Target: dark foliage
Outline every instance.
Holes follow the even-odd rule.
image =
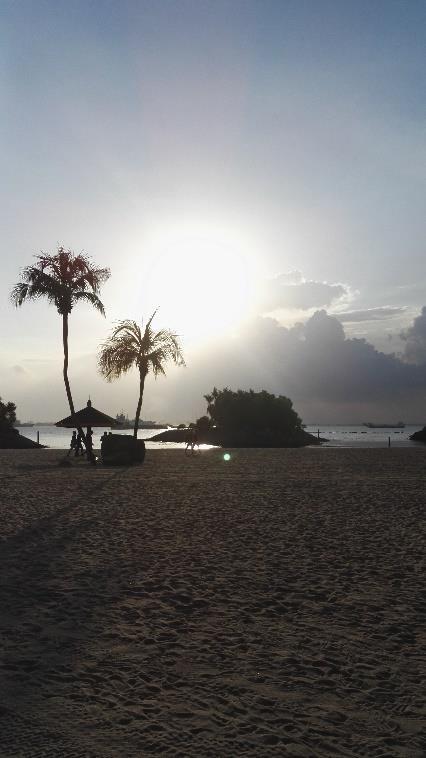
[[[218,434],[223,443],[232,446],[288,446],[309,444],[308,435],[303,431],[301,419],[293,408],[291,400],[284,396],[276,396],[263,390],[259,392],[239,390],[235,392],[227,388],[220,390],[214,388],[211,394],[205,396],[212,425],[216,426]]]
[[[414,433],[410,436],[410,440],[418,442],[422,442],[425,443],[426,441],[426,426],[420,430]]]
[[[211,421],[207,415],[204,415],[197,419],[196,424],[196,428],[199,433],[201,432],[201,433],[209,431],[211,427]]]
[[[3,402],[0,397],[0,449],[15,449],[40,448],[45,447],[35,442],[20,435],[18,430],[13,427],[16,420],[16,405],[12,402]]]
[[[68,315],[76,303],[82,301],[88,302],[104,315],[104,307],[98,296],[101,286],[110,276],[109,269],[96,267],[86,255],[80,254],[76,255],[70,250],[65,250],[61,245],[54,256],[44,254],[36,256],[36,264],[23,269],[21,273],[21,281],[14,286],[11,295],[12,302],[18,307],[28,300],[35,300],[43,297],[56,306],[58,312],[62,315]]]
[[[0,397],[0,431],[3,432],[12,430],[16,419],[16,405],[12,402],[3,403]]]

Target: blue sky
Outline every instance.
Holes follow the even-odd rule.
[[[53,251],[58,243],[90,253],[97,262],[111,267],[112,276],[104,291],[107,320],[82,309],[71,315],[72,381],[80,406],[88,387],[107,411],[132,410],[132,380],[109,387],[96,376],[94,354],[116,318],[147,316],[157,304],[165,324],[180,330],[190,358],[185,376],[190,378],[191,360],[200,361],[202,334],[222,342],[238,333],[238,324],[231,323],[227,334],[212,332],[212,324],[198,316],[209,294],[208,311],[227,309],[233,286],[221,291],[225,278],[237,288],[238,270],[253,295],[247,318],[264,315],[267,302],[283,328],[310,319],[317,307],[342,320],[348,338],[365,338],[382,351],[404,353],[404,341],[397,336],[411,325],[426,301],[425,256],[425,51],[426,5],[422,2],[328,2],[324,0],[288,2],[4,2],[0,2],[0,155],[2,176],[0,206],[2,237],[0,249],[0,395],[17,400],[21,417],[63,416],[65,397],[60,382],[60,322],[46,304],[27,305],[17,314],[6,300],[19,271],[39,250]],[[178,418],[181,406],[189,414],[203,411],[204,385],[190,403],[176,396],[173,371],[168,380],[152,386],[146,400],[146,415]],[[47,381],[53,394],[42,396]],[[201,328],[191,333],[196,320]]]

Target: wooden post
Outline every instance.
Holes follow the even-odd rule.
[[[39,431],[37,431],[37,444],[39,444]]]
[[[390,449],[391,445],[391,439],[392,438],[388,437],[388,446]]]
[[[320,437],[320,431],[318,428],[317,433],[318,440]]]

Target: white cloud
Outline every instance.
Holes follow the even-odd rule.
[[[405,342],[403,357],[406,362],[413,364],[426,364],[426,307],[423,307],[420,315],[415,318],[412,325],[400,334],[401,339]]]
[[[347,296],[349,292],[347,286],[339,283],[331,283],[304,279],[300,271],[292,271],[288,273],[280,274],[274,278],[269,280],[265,283],[260,305],[261,313],[272,313],[278,309],[308,311],[314,308],[326,307]]]
[[[343,323],[355,323],[369,321],[383,320],[402,315],[406,310],[405,306],[400,307],[388,306],[383,306],[379,307],[375,307],[362,310],[344,311],[345,312],[340,311],[333,314]]]
[[[194,407],[194,399],[199,399],[198,412],[204,411],[202,396],[216,385],[220,387],[264,389],[289,396],[305,421],[335,422],[362,421],[370,419],[403,419],[418,422],[422,415],[426,397],[426,366],[410,366],[393,354],[387,354],[377,350],[366,339],[352,339],[347,337],[339,320],[319,310],[305,323],[286,328],[272,318],[260,318],[253,321],[239,339],[227,342],[189,362],[186,375],[175,375],[173,387],[165,387],[168,396],[167,403],[181,410],[184,419]]]

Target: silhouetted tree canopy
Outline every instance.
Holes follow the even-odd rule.
[[[207,415],[204,415],[197,419],[196,424],[197,431],[202,432],[208,431],[210,429],[211,425],[211,421]]]
[[[300,418],[292,406],[292,401],[284,396],[276,396],[264,390],[259,392],[238,390],[234,392],[228,388],[221,390],[214,388],[211,394],[204,396],[208,404],[208,411],[212,424],[217,427],[218,435],[229,446],[284,446],[296,444],[306,444],[305,435]]]
[[[60,246],[54,255],[43,254],[37,256],[35,265],[25,267],[21,272],[21,281],[14,286],[11,295],[12,302],[18,307],[22,305],[27,301],[46,298],[48,302],[55,305],[59,314],[63,316],[71,313],[73,306],[79,302],[87,302],[105,316],[104,307],[99,298],[100,287],[110,276],[109,269],[96,267],[90,259],[82,253],[75,255],[72,251]]]
[[[16,420],[16,405],[12,402],[3,403],[0,397],[0,432],[8,431],[12,429]]]

